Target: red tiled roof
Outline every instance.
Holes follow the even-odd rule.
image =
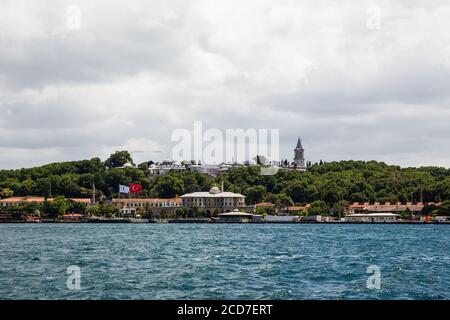
[[[82,203],[91,203],[91,199],[89,198],[71,198],[69,199],[75,202]]]
[[[422,210],[425,205],[422,201],[415,204],[408,202],[404,204],[397,202],[395,204],[388,202],[382,204],[379,202],[375,202],[374,204],[370,204],[366,203],[364,204],[354,203],[349,207],[352,209],[359,209],[376,212],[404,211],[408,210],[417,212]],[[428,205],[434,204],[439,206],[439,203],[428,203]]]
[[[46,198],[42,197],[11,197],[9,198],[1,199],[0,202],[3,203],[16,203],[33,202],[44,202]]]
[[[114,203],[154,203],[169,202],[182,203],[182,199],[180,198],[122,198],[116,198],[112,199],[113,204]]]
[[[258,203],[254,206],[259,207],[272,207],[276,206],[272,203],[268,202],[260,202],[262,203]]]
[[[45,198],[43,197],[39,197],[28,196],[24,197],[13,197],[2,199],[1,198],[0,203],[28,203],[35,202],[40,203],[45,202]],[[90,203],[92,199],[86,198],[71,198],[68,200],[71,200],[75,202],[86,203]],[[47,201],[53,201],[53,198],[48,198]]]
[[[310,207],[310,205],[308,204],[304,206],[289,206],[285,209],[288,211],[303,211]]]

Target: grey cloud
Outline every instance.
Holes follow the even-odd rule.
[[[316,9],[307,2],[263,1],[240,3],[232,16],[227,15],[232,4],[222,3],[170,1],[164,4],[133,0],[126,3],[78,1],[83,13],[83,27],[78,31],[69,31],[64,25],[65,11],[70,2],[39,2],[23,9],[13,1],[7,1],[0,25],[0,168],[17,167],[103,155],[129,144],[145,153],[134,155],[140,160],[161,160],[170,157],[172,131],[178,128],[192,129],[194,120],[203,120],[205,128],[249,128],[280,129],[281,157],[291,159],[297,136],[302,135],[308,160],[372,159],[405,165],[446,165],[450,160],[450,152],[443,147],[450,143],[449,109],[450,75],[450,38],[444,33],[450,26],[445,18],[450,12],[445,1],[424,4],[420,1],[399,1],[394,4],[380,3],[383,18],[380,31],[367,30],[367,8],[372,2],[344,2],[340,8],[333,1],[322,1]]]

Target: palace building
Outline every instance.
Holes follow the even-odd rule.
[[[223,212],[231,211],[237,208],[245,206],[245,196],[241,194],[230,192],[225,192],[221,189],[214,185],[209,192],[197,192],[186,194],[181,197],[183,206],[190,208],[194,207],[213,210],[217,209]]]
[[[31,203],[36,203],[40,204],[46,202],[52,202],[53,198],[38,197],[32,196],[18,196],[16,197],[11,197],[3,199],[0,199],[0,207],[9,207],[25,205]],[[79,203],[83,203],[87,205],[93,204],[90,198],[69,198],[68,200]]]
[[[170,212],[175,212],[181,205],[181,198],[114,198],[111,202],[113,206],[119,209],[121,216],[134,216],[138,212],[145,212],[151,211],[154,215],[159,215],[163,209]]]

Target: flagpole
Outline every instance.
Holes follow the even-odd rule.
[[[96,201],[95,192],[96,194],[95,186],[95,182],[93,179],[92,184],[92,198],[93,204],[94,206]]]

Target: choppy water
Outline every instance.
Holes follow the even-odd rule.
[[[0,299],[450,299],[450,225],[301,225],[183,224],[156,225],[152,224],[35,224],[2,224],[0,228]],[[81,267],[81,290],[69,290],[66,283],[67,277],[66,270],[71,264]],[[378,265],[381,270],[381,290],[368,289],[366,283],[369,276],[366,272],[369,265]]]

